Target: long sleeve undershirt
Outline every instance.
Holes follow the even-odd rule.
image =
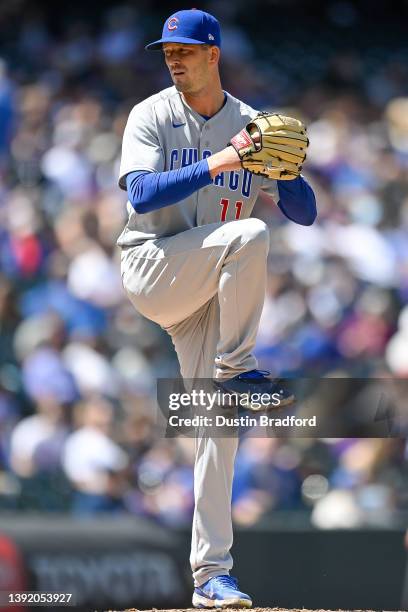
[[[200,161],[179,169],[160,172],[161,173],[141,171],[132,172],[126,176],[126,181],[128,197],[132,205],[138,213],[147,213],[176,203],[186,198],[199,189],[211,184],[212,180],[210,174],[207,160],[204,159]]]
[[[129,173],[126,177],[127,193],[132,205],[139,214],[150,212],[176,203],[186,198],[199,189],[212,183],[207,160],[205,159],[188,166],[179,169],[157,173],[144,171],[137,171]],[[314,222],[317,214],[315,197],[312,189],[305,179],[301,176],[291,181],[277,181],[278,185],[279,197],[278,205],[280,209],[287,218],[299,224],[310,225]]]
[[[287,218],[301,225],[312,225],[317,216],[316,200],[313,190],[304,177],[300,176],[295,179],[288,181],[277,181],[279,196],[278,206]]]

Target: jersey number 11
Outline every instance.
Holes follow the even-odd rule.
[[[221,214],[221,220],[223,223],[226,219],[229,205],[230,205],[230,200],[226,198],[222,198],[220,201],[220,206],[222,207]],[[241,201],[236,201],[235,204],[235,210],[236,208],[235,216],[235,220],[239,220],[241,212],[243,204],[243,202]]]

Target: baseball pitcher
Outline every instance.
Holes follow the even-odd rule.
[[[137,104],[130,113],[123,139],[119,186],[128,193],[128,222],[120,237],[122,281],[130,300],[138,311],[167,330],[175,347],[184,379],[212,378],[221,389],[251,396],[251,392],[279,394],[282,406],[294,402],[293,396],[266,372],[258,370],[253,351],[265,295],[269,230],[263,221],[250,217],[260,190],[291,220],[302,225],[312,225],[316,216],[315,198],[311,188],[300,174],[308,143],[305,126],[298,120],[278,114],[259,113],[222,89],[219,73],[221,39],[219,23],[211,14],[194,9],[178,11],[166,20],[161,38],[145,48],[162,51],[174,85]],[[196,439],[194,476],[195,509],[192,528],[191,564],[194,581],[193,606],[198,607],[252,607],[251,597],[239,590],[236,579],[228,575],[233,565],[230,550],[232,544],[231,497],[234,463],[238,442],[237,438],[215,438],[198,435]]]

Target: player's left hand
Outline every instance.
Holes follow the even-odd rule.
[[[261,112],[240,132],[232,138],[230,143],[238,153],[242,167],[255,174],[278,180],[291,180],[299,176],[306,156],[306,152],[309,142],[306,132],[306,126],[299,120],[281,115]]]

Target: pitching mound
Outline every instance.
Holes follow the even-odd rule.
[[[251,608],[250,611],[253,612],[376,612],[373,610],[326,610],[320,609],[316,610],[300,609],[267,608]],[[193,608],[189,609],[181,609],[159,610],[155,608],[148,610],[139,610],[135,608],[120,611],[114,610],[110,610],[105,612],[197,612],[197,609]],[[235,608],[224,608],[223,610],[226,612],[236,612],[239,610]],[[243,612],[242,607],[238,612]]]

